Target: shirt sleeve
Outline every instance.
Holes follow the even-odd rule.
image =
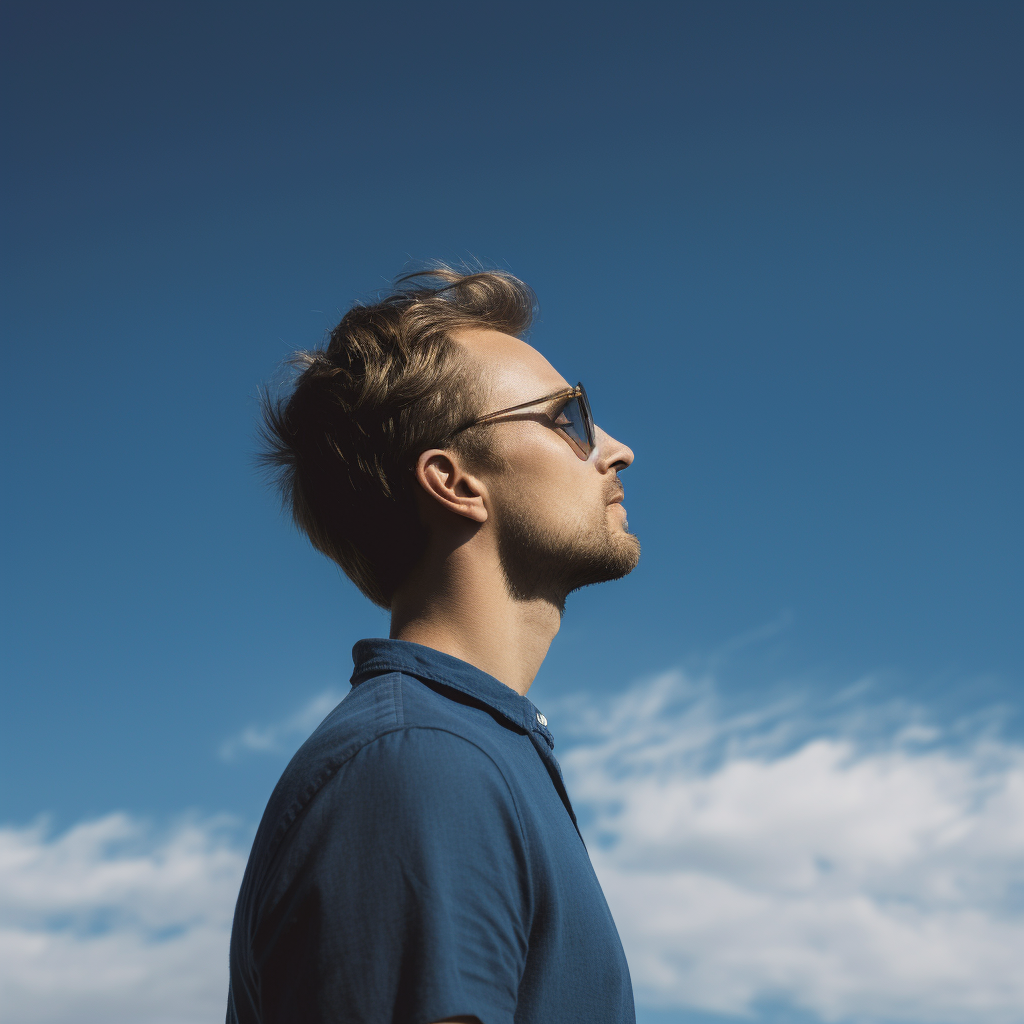
[[[357,752],[315,796],[284,842],[254,939],[264,1024],[331,1022],[338,1024],[424,1024],[460,1015],[475,1015],[485,1024],[512,1024],[526,956],[531,914],[529,867],[525,837],[509,786],[490,757],[470,741],[436,728],[411,728],[382,735]]]

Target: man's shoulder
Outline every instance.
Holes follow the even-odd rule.
[[[508,730],[483,707],[455,692],[449,695],[411,675],[396,670],[362,681],[335,707],[295,754],[281,777],[269,801],[260,828],[259,844],[274,849],[306,807],[320,795],[344,770],[356,781],[361,763],[372,761],[374,773],[391,772],[401,775],[407,786],[433,763],[442,768],[457,762],[478,767],[489,762],[496,773],[503,774],[502,737]]]

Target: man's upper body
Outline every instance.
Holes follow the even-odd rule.
[[[228,1020],[248,1024],[339,1022],[427,1024],[450,1021],[627,1024],[635,1019],[627,967],[609,912],[578,831],[543,718],[526,696],[561,622],[567,595],[580,587],[622,577],[637,565],[640,545],[627,527],[618,473],[633,462],[633,452],[595,426],[583,385],[571,386],[540,353],[518,337],[530,324],[534,300],[527,286],[501,271],[464,275],[439,267],[372,305],[353,307],[334,330],[326,350],[296,357],[304,369],[286,403],[266,409],[267,462],[276,468],[293,517],[317,548],[336,561],[367,597],[391,612],[391,640],[357,643],[354,689],[300,750],[275,789],[258,832],[237,907],[232,939]]]
[[[423,646],[395,640],[366,640],[356,644],[353,689],[297,753],[274,791],[254,844],[238,903],[231,953],[231,1021],[429,1022],[471,1015],[488,1024],[567,1022],[618,1024],[634,1020],[629,975],[619,938],[575,822],[543,717],[528,699],[469,664]]]

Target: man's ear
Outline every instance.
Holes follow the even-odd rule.
[[[486,487],[480,479],[467,472],[450,452],[438,449],[431,449],[420,454],[415,467],[415,474],[418,482],[428,496],[450,511],[478,523],[484,523],[489,516],[485,502],[487,494]]]

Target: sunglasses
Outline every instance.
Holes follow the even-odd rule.
[[[578,383],[574,388],[567,388],[546,396],[487,414],[460,428],[452,436],[479,424],[490,422],[508,414],[545,404],[561,402],[552,413],[552,427],[569,445],[580,460],[587,461],[595,446],[595,426],[587,394],[582,384]]]

